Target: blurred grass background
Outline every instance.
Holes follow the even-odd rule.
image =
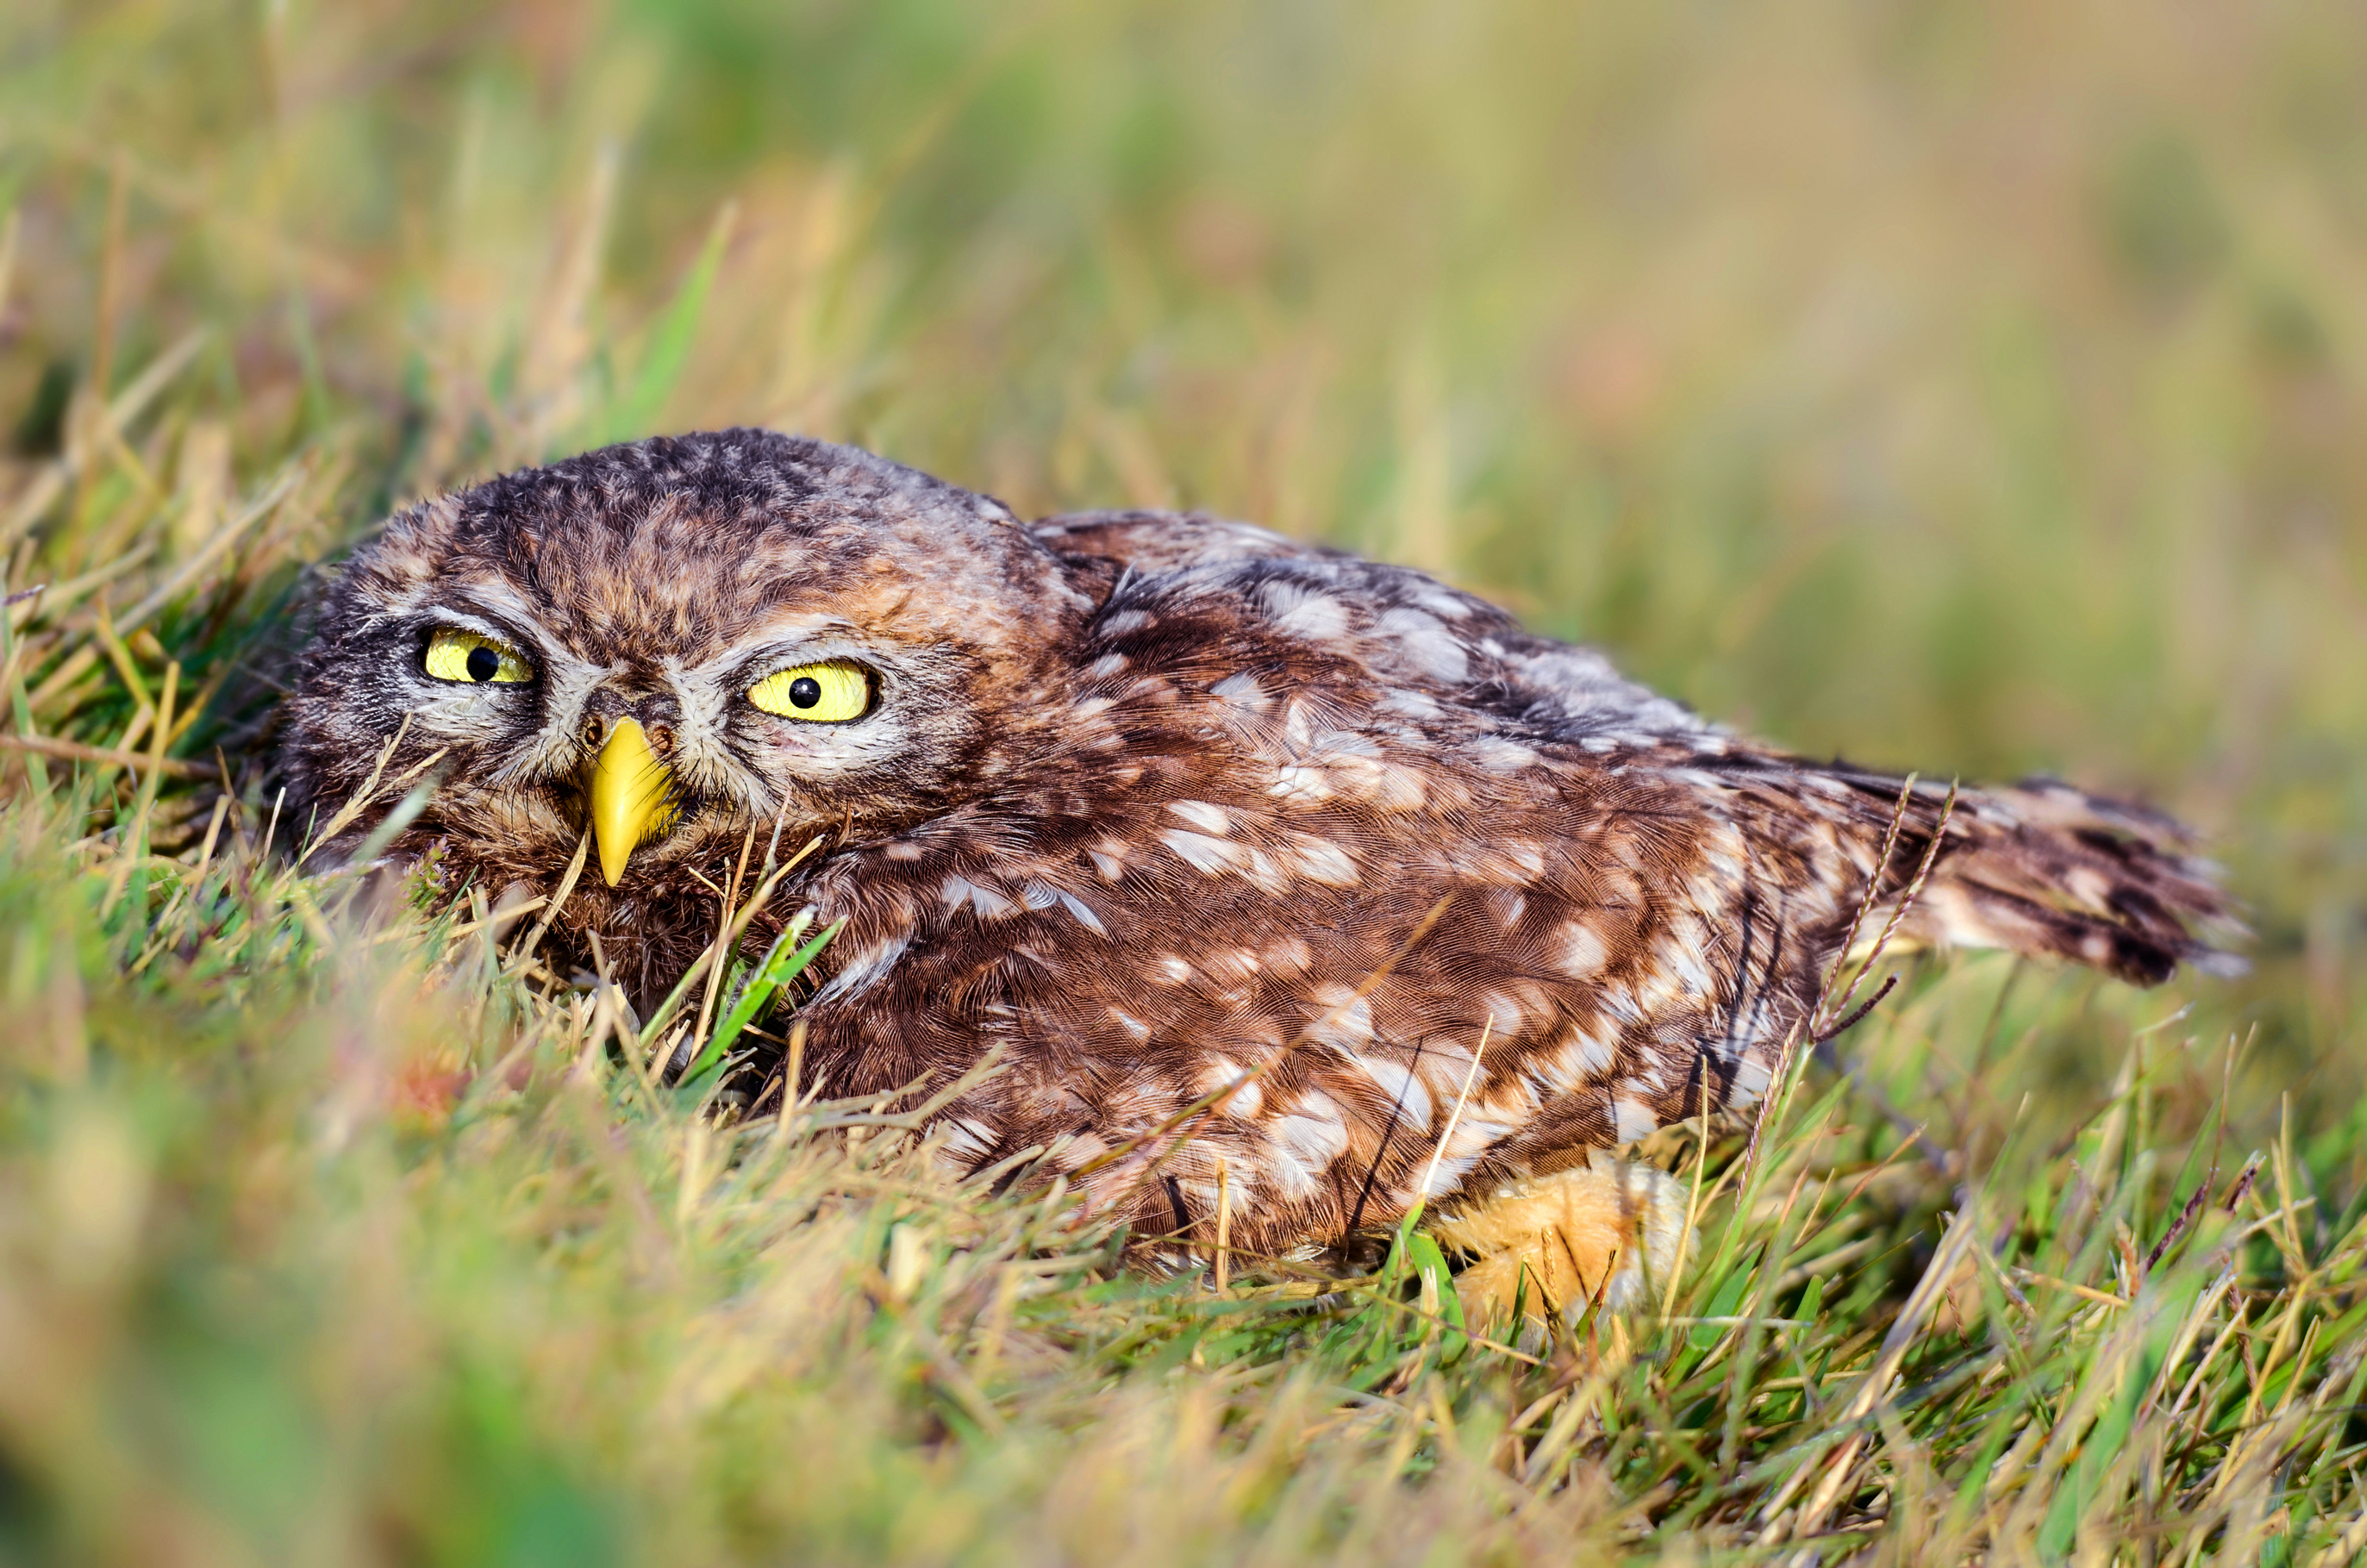
[[[1714,715],[1809,752],[1980,778],[2044,770],[2156,801],[2203,826],[2258,927],[2253,976],[2142,997],[2070,975],[2025,982],[2008,1017],[2001,962],[1963,964],[1865,1051],[1898,1102],[1938,1104],[1953,1147],[2005,1126],[2021,1095],[2054,1151],[2108,1098],[2131,1031],[2192,1000],[2183,1066],[2145,1112],[2171,1139],[2203,1127],[2237,1038],[2228,1138],[2267,1145],[2290,1123],[2331,1219],[2362,1186],[2367,847],[2367,16],[2329,6],[1363,4],[864,4],[14,0],[0,28],[0,539],[10,591],[141,567],[96,594],[120,615],[277,474],[301,480],[212,600],[156,622],[191,677],[275,635],[297,577],[402,499],[595,441],[734,421],[851,439],[1037,512],[1109,505],[1198,506],[1424,565],[1577,638]],[[89,1004],[168,1083],[179,1028],[236,1055],[297,1002],[234,980],[197,1023],[136,990]],[[11,1006],[56,1008],[47,883],[20,866]],[[190,1374],[248,1391],[253,1441],[304,1463],[279,1363],[256,1383],[198,1357]],[[493,1426],[527,1419],[487,1392],[481,1442],[513,1502],[551,1480]],[[248,733],[228,710],[202,711],[183,756]],[[135,703],[98,696],[85,740],[111,741]],[[182,1128],[219,1089],[182,1086],[157,1125]],[[28,619],[28,686],[62,644]],[[198,1208],[234,1233],[243,1198]]]

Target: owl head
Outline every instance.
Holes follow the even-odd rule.
[[[436,780],[426,807],[393,845],[399,856],[439,848],[438,864],[494,893],[516,882],[547,894],[589,830],[593,869],[570,902],[568,926],[602,932],[632,989],[663,988],[713,932],[715,881],[755,829],[767,841],[885,834],[945,810],[1031,754],[1070,675],[1058,653],[1092,605],[1002,505],[855,449],[753,429],[623,444],[507,476],[405,510],[353,557],[327,597],[290,705],[287,764],[300,808],[324,821],[379,771]]]

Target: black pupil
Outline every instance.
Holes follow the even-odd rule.
[[[465,661],[465,668],[470,679],[480,683],[492,681],[499,672],[500,661],[496,652],[481,644],[470,651]]]
[[[789,701],[798,709],[808,709],[816,705],[821,698],[821,689],[819,682],[811,676],[800,676],[791,683],[788,689]]]

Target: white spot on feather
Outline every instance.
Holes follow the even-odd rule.
[[[1515,1130],[1511,1124],[1476,1114],[1476,1105],[1467,1102],[1462,1117],[1457,1120],[1454,1135],[1447,1143],[1441,1167],[1455,1164],[1458,1171],[1466,1168]],[[1449,1190],[1442,1187],[1432,1191]]]
[[[1277,1142],[1266,1150],[1265,1169],[1279,1196],[1285,1199],[1301,1200],[1314,1196],[1319,1189],[1317,1172],[1311,1171],[1296,1158],[1287,1146]]]
[[[886,937],[852,954],[828,983],[814,994],[814,1003],[857,995],[882,979],[905,951],[911,938],[909,932]]]
[[[1312,745],[1314,732],[1312,720],[1308,705],[1302,700],[1293,700],[1286,709],[1283,720],[1283,742],[1293,753],[1304,753]]]
[[[1348,1135],[1340,1108],[1328,1096],[1315,1090],[1301,1093],[1293,1109],[1274,1121],[1272,1131],[1276,1141],[1307,1168],[1318,1172],[1326,1168],[1348,1148]]]
[[[1340,601],[1326,595],[1306,591],[1294,585],[1270,583],[1262,595],[1274,616],[1275,628],[1284,633],[1309,641],[1321,642],[1338,639],[1347,629],[1347,612]]]
[[[1337,790],[1367,802],[1384,812],[1394,812],[1418,809],[1427,795],[1425,779],[1420,772],[1361,754],[1376,749],[1358,737],[1356,746],[1326,746],[1325,759],[1330,762],[1326,794]]]
[[[1291,766],[1276,769],[1274,779],[1266,792],[1274,797],[1310,803],[1319,802],[1331,797],[1332,791],[1325,770],[1308,767]]]
[[[1308,1038],[1345,1051],[1366,1044],[1375,1037],[1370,1000],[1343,986],[1331,985],[1316,988],[1315,1001],[1325,1009],[1307,1028]]]
[[[1265,694],[1253,676],[1245,673],[1234,675],[1210,687],[1211,694],[1231,703],[1254,709],[1262,709],[1268,703]]]
[[[1109,1146],[1104,1140],[1090,1132],[1062,1133],[1047,1151],[1046,1162],[1059,1168],[1072,1169],[1100,1157],[1108,1152]]]
[[[967,901],[982,918],[997,918],[1015,912],[1019,905],[1008,897],[956,874],[946,877],[940,893],[948,910],[957,908]]]
[[[1560,968],[1574,978],[1587,979],[1601,970],[1607,957],[1606,949],[1600,937],[1584,921],[1570,921],[1562,927],[1557,961]]]
[[[1274,938],[1267,944],[1263,955],[1263,965],[1270,971],[1285,974],[1304,972],[1312,963],[1311,948],[1304,938],[1294,935],[1285,935]]]
[[[1167,810],[1206,834],[1222,835],[1229,831],[1231,824],[1230,814],[1222,807],[1209,802],[1194,800],[1179,800],[1169,803]]]
[[[1290,881],[1288,873],[1263,850],[1251,849],[1247,866],[1242,873],[1259,888],[1269,894],[1279,894],[1288,887]]]
[[[1232,1093],[1214,1108],[1223,1114],[1245,1119],[1256,1119],[1263,1108],[1263,1090],[1258,1083],[1248,1081],[1248,1069],[1220,1054],[1212,1054],[1198,1082],[1196,1097],[1206,1097],[1231,1086]]]
[[[1433,617],[1412,608],[1397,608],[1385,612],[1376,622],[1376,631],[1393,640],[1397,650],[1417,669],[1441,682],[1458,682],[1467,677],[1469,658],[1461,643]]]
[[[1574,1057],[1579,1070],[1569,1075],[1563,1086],[1572,1087],[1598,1077],[1611,1070],[1615,1060],[1615,1053],[1612,1040],[1580,1028],[1573,1030],[1562,1051],[1564,1058]]]
[[[1454,1193],[1460,1187],[1462,1177],[1478,1163],[1478,1153],[1449,1153],[1440,1157],[1430,1174],[1428,1182],[1417,1195],[1426,1199]],[[1458,1124],[1456,1141],[1458,1144],[1464,1142],[1462,1124]]]
[[[1376,710],[1397,716],[1424,721],[1434,720],[1443,712],[1442,705],[1426,694],[1408,688],[1393,688],[1384,694],[1375,704]]]
[[[1337,887],[1346,888],[1357,886],[1360,879],[1354,863],[1345,851],[1325,840],[1301,837],[1293,845],[1299,872],[1316,881]]]
[[[1433,1105],[1427,1088],[1420,1077],[1402,1065],[1377,1053],[1348,1053],[1348,1060],[1371,1079],[1394,1108],[1401,1125],[1418,1131],[1428,1130],[1433,1119]]]
[[[1192,866],[1208,875],[1217,875],[1232,867],[1245,857],[1240,846],[1203,835],[1175,828],[1161,835],[1161,841]]]
[[[944,1146],[945,1151],[958,1160],[968,1162],[987,1152],[992,1145],[991,1130],[982,1123],[966,1119],[952,1119],[943,1124],[947,1130]]]
[[[1416,579],[1413,591],[1410,596],[1416,604],[1436,615],[1448,619],[1463,619],[1471,612],[1472,606],[1460,596],[1442,585]],[[1497,652],[1491,642],[1490,653]]]
[[[1202,953],[1200,962],[1202,970],[1215,979],[1235,983],[1244,982],[1254,976],[1261,967],[1255,953],[1246,948],[1219,948]]]
[[[1623,1098],[1613,1102],[1615,1141],[1623,1144],[1640,1141],[1658,1130],[1659,1123],[1658,1117],[1644,1104],[1634,1099]]]
[[[1541,759],[1535,750],[1509,742],[1491,738],[1474,743],[1468,749],[1469,756],[1481,767],[1494,772],[1514,772],[1537,765]]]

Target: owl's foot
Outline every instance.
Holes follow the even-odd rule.
[[[1593,1301],[1614,1312],[1645,1306],[1679,1265],[1688,1206],[1688,1187],[1657,1167],[1597,1152],[1584,1166],[1508,1185],[1438,1221],[1433,1230],[1439,1241],[1476,1257],[1456,1278],[1464,1311],[1474,1324],[1504,1324],[1518,1307],[1524,1318],[1574,1317]]]

